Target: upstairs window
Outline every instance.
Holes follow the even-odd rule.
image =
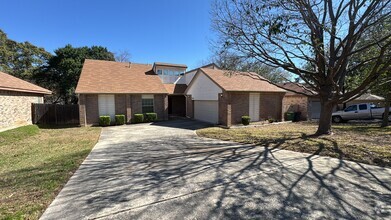
[[[154,96],[152,95],[142,95],[142,113],[150,113],[154,112]]]
[[[158,75],[162,75],[162,70],[160,69],[158,69],[157,72]]]

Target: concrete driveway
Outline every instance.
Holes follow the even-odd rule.
[[[355,219],[391,219],[391,169],[359,164],[330,158],[275,149],[270,149],[266,146],[245,145],[196,137],[195,130],[207,125],[194,121],[180,120],[157,123],[153,125],[143,124],[104,128],[99,141],[90,154],[43,215],[41,219],[250,219],[328,219],[332,218]]]

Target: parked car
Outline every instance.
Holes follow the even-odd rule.
[[[347,108],[341,111],[334,112],[332,115],[332,121],[336,123],[347,122],[345,121],[352,120],[361,120],[378,119],[382,119],[384,115],[385,109],[386,108],[379,107],[373,104],[367,103],[362,103],[360,104],[356,104],[348,106]],[[391,120],[391,114],[389,114],[389,120]]]

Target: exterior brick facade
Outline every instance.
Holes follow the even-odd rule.
[[[249,115],[249,93],[245,92],[241,92],[243,93],[231,93],[231,120],[232,124],[236,124],[241,123],[241,117],[245,115]]]
[[[34,103],[43,103],[43,95],[39,94],[27,93],[22,92],[6,91],[0,90],[0,128],[4,128],[8,127],[24,125],[32,123],[31,104]]]
[[[280,121],[283,119],[282,108],[284,93],[280,94],[272,93],[261,93],[260,98],[260,120],[267,120],[268,118],[272,118]]]
[[[163,120],[168,120],[168,96],[166,95],[154,95],[154,110],[157,114],[158,119]]]
[[[118,115],[125,115],[126,118],[126,95],[124,94],[116,94],[115,97],[115,114]]]
[[[97,125],[99,122],[99,111],[98,94],[79,94],[79,102],[80,124],[81,126],[92,125]],[[133,114],[142,113],[142,107],[141,94],[115,94],[115,114],[124,114],[126,118],[127,123],[132,123]],[[168,120],[168,96],[164,94],[160,95],[154,95],[154,107],[159,119],[164,120]]]
[[[90,95],[86,95],[86,101],[85,105],[86,113],[86,123],[90,125],[98,124],[99,122],[99,114],[98,99],[98,95],[94,94],[88,94]],[[81,113],[80,116],[81,118]]]
[[[249,92],[224,92],[219,95],[219,123],[224,126],[229,127],[234,124],[237,124],[241,123],[241,117],[245,115],[249,115]],[[278,120],[282,120],[282,105],[283,93],[260,93],[260,120],[265,120],[271,117]]]
[[[186,117],[191,118],[195,117],[194,116],[194,100],[193,102],[192,97],[191,95],[187,95],[186,98]]]
[[[290,112],[301,112],[301,120],[307,120],[309,117],[309,102],[308,97],[301,95],[286,95],[283,99],[283,113]]]

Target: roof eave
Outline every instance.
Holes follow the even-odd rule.
[[[50,95],[53,93],[49,90],[45,91],[37,90],[30,90],[17,88],[7,87],[0,87],[0,90],[6,91],[23,92],[28,93],[41,94],[46,95]]]

